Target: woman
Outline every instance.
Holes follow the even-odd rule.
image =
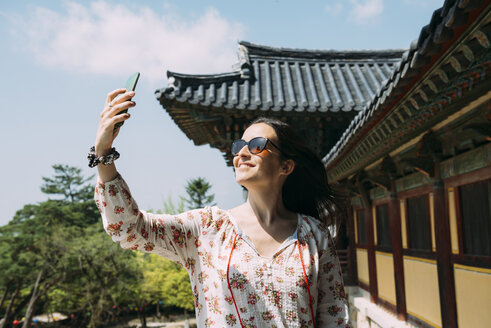
[[[109,93],[100,121],[92,164],[108,159],[105,164],[98,164],[99,179],[95,194],[95,199],[103,218],[104,227],[109,235],[124,248],[156,253],[183,265],[190,275],[199,327],[348,327],[348,314],[339,262],[325,220],[335,206],[322,163],[294,134],[289,126],[277,120],[267,119],[256,120],[245,131],[241,140],[235,141],[232,146],[233,160],[237,182],[248,190],[247,202],[228,211],[215,206],[194,210],[176,216],[147,213],[139,209],[122,177],[117,172],[111,157],[114,152],[112,144],[119,131],[113,126],[130,118],[129,114],[117,115],[120,111],[135,106],[130,100],[134,93],[119,89]]]

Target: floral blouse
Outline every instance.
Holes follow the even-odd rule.
[[[299,213],[297,231],[286,239],[278,251],[269,259],[259,254],[251,241],[239,228],[229,211],[215,207],[193,210],[178,215],[152,214],[139,209],[123,178],[119,176],[109,182],[98,182],[95,191],[95,201],[101,213],[105,230],[115,242],[119,242],[123,248],[155,253],[182,265],[189,272],[194,298],[198,327],[306,327],[349,327],[347,306],[339,262],[328,229],[316,219]]]

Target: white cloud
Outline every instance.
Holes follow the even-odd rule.
[[[383,10],[383,4],[382,0],[350,0],[352,7],[349,17],[351,21],[360,24],[364,24],[372,22],[378,17],[380,16]]]
[[[43,65],[80,73],[92,73],[116,76],[126,76],[129,71],[139,70],[147,78],[154,81],[164,79],[164,73],[166,69],[186,73],[211,73],[229,71],[236,60],[237,40],[242,38],[243,30],[242,25],[226,20],[214,9],[210,8],[200,16],[187,20],[179,17],[168,10],[163,14],[159,14],[146,7],[127,8],[127,6],[110,4],[103,1],[97,1],[86,5],[65,1],[65,12],[58,12],[41,7],[34,7],[26,17],[17,17],[11,20],[13,32],[20,43]]]
[[[342,3],[337,2],[339,3],[330,4],[326,4],[324,8],[326,12],[330,14],[331,15],[336,16],[341,13],[341,12],[343,8]]]
[[[443,1],[441,0],[404,0],[403,2],[408,5],[411,5],[426,8],[430,7],[431,8],[438,8],[442,6],[443,5]]]

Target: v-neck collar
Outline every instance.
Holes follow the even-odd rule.
[[[263,256],[257,249],[252,241],[242,230],[238,224],[236,220],[229,210],[225,210],[228,216],[230,221],[236,229],[238,236],[248,244],[255,252],[260,258],[271,261],[285,249],[293,243],[295,243],[298,239],[299,230],[302,223],[302,215],[299,213],[297,213],[297,226],[293,234],[286,238],[275,253],[270,257]]]

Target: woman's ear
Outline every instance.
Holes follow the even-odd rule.
[[[287,159],[289,160],[283,160],[281,163],[281,175],[290,175],[293,171],[295,167],[295,162],[291,159]]]

